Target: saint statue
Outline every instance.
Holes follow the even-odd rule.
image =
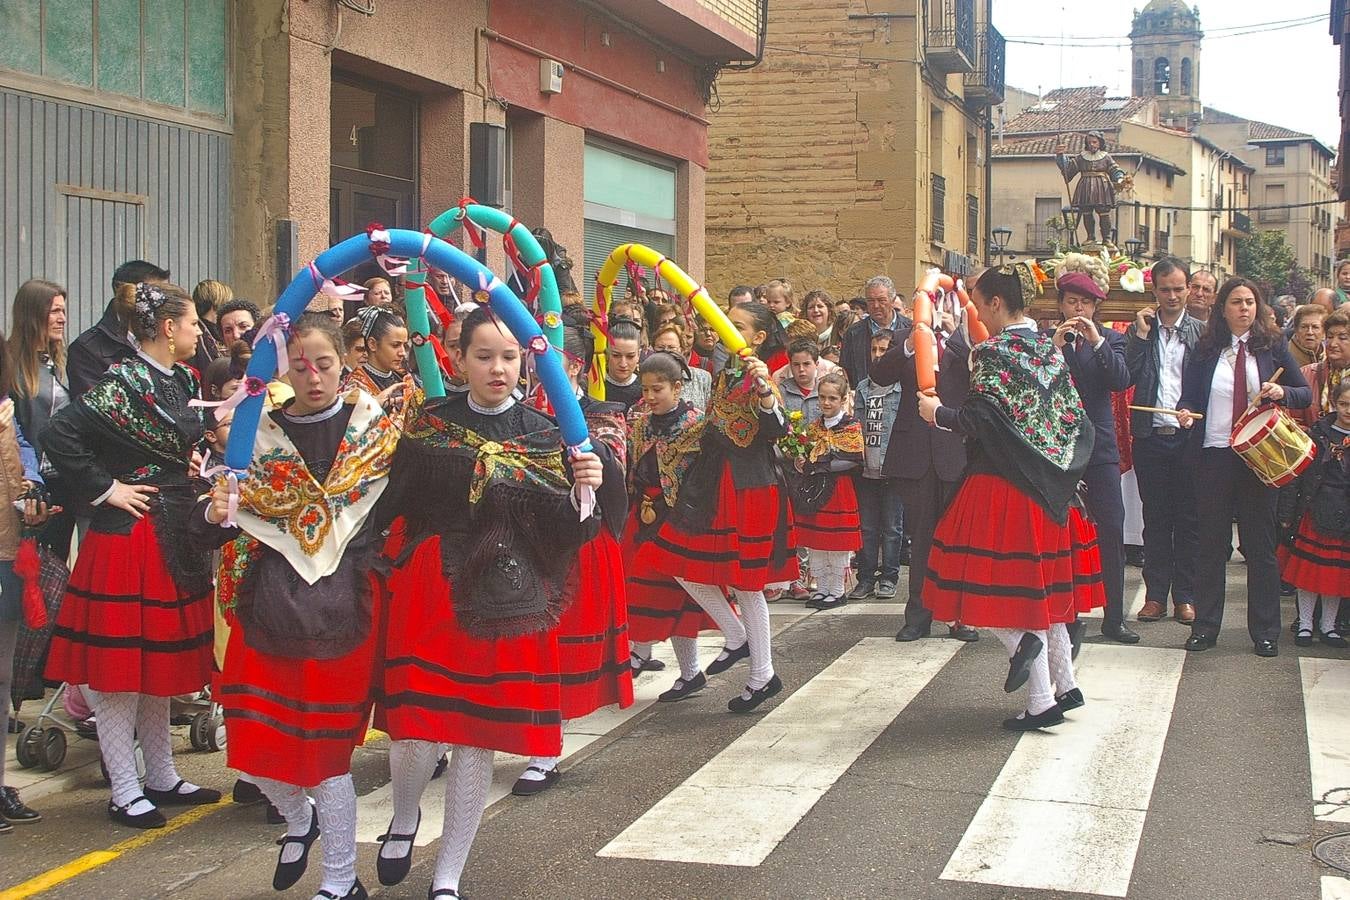
[[[1069,157],[1067,144],[1061,139],[1055,150],[1057,164],[1068,187],[1074,175],[1078,176],[1078,183],[1071,188],[1071,205],[1078,213],[1086,229],[1088,242],[1097,241],[1097,226],[1099,221],[1102,241],[1112,238],[1111,215],[1116,205],[1116,189],[1128,189],[1132,184],[1132,179],[1105,150],[1105,138],[1101,131],[1091,131],[1084,135],[1084,150],[1076,156]]]

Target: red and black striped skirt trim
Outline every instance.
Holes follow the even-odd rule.
[[[796,515],[797,545],[801,548],[822,551],[854,551],[860,549],[862,544],[857,496],[852,478],[845,476],[837,476],[831,496],[822,508],[816,512]]]
[[[1309,513],[1305,513],[1293,536],[1292,545],[1282,545],[1277,549],[1283,579],[1297,588],[1328,596],[1350,596],[1350,541],[1325,534],[1317,529]]]
[[[577,595],[564,613],[556,630],[560,672],[561,712],[564,719],[579,718],[603,707],[617,704],[622,708],[633,703],[631,668],[629,664],[629,634],[624,573],[620,547],[607,528],[602,527],[599,534],[579,550]]]
[[[798,574],[797,560],[791,551],[796,545],[794,521],[785,492],[776,484],[737,490],[733,482],[730,465],[726,464],[721,472],[714,516],[708,528],[696,533],[683,531],[669,519],[660,526],[656,534],[637,548],[634,563],[638,571],[683,578],[693,582],[752,591],[762,590],[766,585],[791,582]]]
[[[638,527],[635,515],[630,517],[625,530],[622,547],[627,577],[627,606],[630,641],[644,643],[655,643],[667,640],[674,636],[696,638],[700,631],[715,629],[717,625],[671,576],[648,574],[637,574],[640,570],[636,564]]]
[[[412,739],[473,746],[530,756],[552,756],[562,753],[560,658],[556,630],[508,638],[482,640],[456,627],[451,585],[443,575],[439,536],[422,541],[403,565],[391,572],[377,682],[376,725],[395,739]]]
[[[164,696],[198,691],[211,680],[212,670],[213,617],[211,592],[188,594],[179,589],[165,563],[156,536],[153,516],[138,520],[127,535],[90,531],[82,542],[53,631],[46,671],[47,679],[90,685],[97,691],[142,693]]]
[[[1088,610],[1101,594],[1100,564],[1092,565],[1095,552],[1095,529],[1073,509],[1066,525],[1057,524],[1041,507],[1007,481],[982,472],[967,478],[935,530],[923,592],[923,601],[938,621],[959,621],[977,627],[1001,627],[1034,630],[1045,630],[1050,624],[1073,621],[1078,612]]]

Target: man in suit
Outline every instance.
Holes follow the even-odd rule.
[[[1158,621],[1166,615],[1170,594],[1177,622],[1189,625],[1194,621],[1194,569],[1197,540],[1196,504],[1192,477],[1183,455],[1185,440],[1175,416],[1133,410],[1130,417],[1135,472],[1142,503],[1143,522],[1145,602],[1138,615],[1140,622]],[[1134,404],[1175,409],[1181,397],[1183,373],[1205,327],[1186,310],[1189,275],[1184,263],[1171,257],[1157,261],[1151,270],[1156,304],[1141,309],[1126,334],[1125,356],[1135,388]]]
[[[911,324],[901,328],[889,350],[871,365],[870,379],[881,388],[898,382],[901,386],[898,412],[883,466],[884,476],[896,479],[911,543],[905,624],[896,635],[897,642],[913,641],[931,634],[932,614],[923,604],[921,596],[933,534],[938,521],[957,490],[965,471],[966,457],[962,436],[951,431],[930,426],[919,417],[917,376]],[[946,406],[961,407],[970,387],[969,348],[963,331],[955,329],[951,313],[944,313],[939,336],[941,351],[937,392]],[[949,627],[950,636],[966,641],[978,640],[976,629],[958,623]]]
[[[1053,342],[1063,353],[1086,412],[1095,430],[1093,451],[1083,479],[1087,511],[1096,524],[1106,598],[1101,634],[1120,643],[1137,644],[1140,636],[1124,624],[1124,513],[1119,466],[1119,457],[1111,395],[1128,388],[1131,380],[1125,357],[1124,338],[1110,329],[1099,328],[1095,320],[1098,306],[1105,297],[1105,290],[1084,272],[1066,272],[1057,281],[1061,322],[1053,332]]]
[[[900,311],[894,283],[888,276],[880,275],[868,280],[864,290],[867,308],[867,316],[850,327],[840,339],[840,364],[849,377],[850,385],[855,386],[868,376],[872,336],[883,329],[894,334],[910,327],[912,323]],[[893,348],[900,343],[893,338],[892,343]]]

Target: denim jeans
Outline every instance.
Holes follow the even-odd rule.
[[[862,546],[857,558],[858,582],[873,584],[882,581],[894,584],[898,581],[900,555],[903,531],[903,509],[900,490],[900,478],[873,479],[859,476],[855,480],[862,534]]]

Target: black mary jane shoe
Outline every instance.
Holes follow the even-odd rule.
[[[466,900],[457,890],[445,888],[440,889],[428,888],[428,900],[437,900],[437,898],[449,898],[449,900]]]
[[[273,888],[278,891],[287,890],[299,881],[307,869],[308,856],[313,843],[318,839],[320,832],[316,810],[311,805],[311,826],[306,834],[297,836],[287,835],[277,841],[280,849],[273,879]],[[298,859],[292,862],[283,862],[282,857],[289,844],[301,844],[304,850]]]
[[[237,779],[232,788],[232,801],[236,804],[250,804],[260,802],[267,799],[259,786],[253,783],[242,779]]]
[[[724,647],[718,658],[707,666],[706,671],[707,676],[715,676],[731,668],[735,663],[749,658],[750,652],[748,639],[741,647],[733,649]]]
[[[733,713],[744,713],[752,711],[768,699],[782,691],[783,683],[776,673],[766,685],[758,689],[746,688],[750,693],[749,699],[740,694],[728,701],[728,710]]]
[[[158,809],[153,807],[148,811],[137,814],[132,814],[127,811],[141,800],[150,801],[145,797],[137,797],[125,806],[119,806],[110,801],[108,805],[108,813],[110,820],[118,824],[140,829],[154,829],[163,828],[166,824],[166,819]]]
[[[526,771],[534,771],[542,773],[544,777],[536,780],[520,778],[514,783],[511,793],[515,796],[527,797],[536,795],[547,790],[557,783],[561,773],[557,767],[547,770],[537,766],[529,766]]]
[[[1020,716],[1003,720],[1003,728],[1010,731],[1019,732],[1031,731],[1062,724],[1065,720],[1062,709],[1057,705],[1052,705],[1049,709],[1034,715],[1027,712]]]
[[[846,597],[841,596],[825,595],[817,604],[815,608],[821,611],[835,609],[847,605],[848,601]]]
[[[1313,645],[1314,636],[1313,631],[1308,628],[1300,628],[1295,635],[1295,645],[1301,647],[1307,647]]]
[[[1328,646],[1340,649],[1346,649],[1350,644],[1345,637],[1341,635],[1339,631],[1333,630],[1321,633],[1320,638],[1322,642]]]
[[[314,896],[319,897],[327,898],[327,900],[367,900],[369,895],[364,887],[358,878],[354,883],[352,887],[347,893],[340,896],[326,890],[319,890]]]
[[[979,639],[979,631],[972,626],[961,624],[948,625],[949,631],[949,637],[962,642],[977,642]]]
[[[383,855],[383,846],[377,856],[377,876],[381,885],[394,886],[402,882],[410,871],[415,839],[420,827],[421,812],[419,808],[417,824],[411,834],[393,834],[388,831],[377,838],[377,842],[384,844],[392,842],[407,842],[409,846],[406,854],[395,857]]]
[[[174,787],[166,791],[159,790],[146,787],[144,793],[149,800],[159,806],[190,806],[205,805],[217,803],[221,800],[221,792],[213,789],[199,787],[189,793],[180,793],[180,788],[187,783],[180,779]]]
[[[1022,687],[1029,678],[1033,662],[1042,652],[1044,645],[1040,638],[1030,632],[1026,632],[1021,639],[1016,650],[1009,662],[1009,668],[1004,687],[1005,692],[1012,693]]]
[[[650,657],[644,658],[639,656],[635,653],[630,653],[630,668],[634,677],[647,672],[654,672],[663,671],[666,667],[665,661]]]
[[[1056,696],[1056,704],[1059,708],[1061,712],[1067,712],[1085,706],[1085,700],[1081,691],[1078,687]]]
[[[670,703],[685,700],[701,691],[708,684],[704,672],[699,672],[695,677],[686,682],[683,678],[678,678],[670,689],[660,694],[657,698],[658,702]]]
[[[0,821],[6,821],[13,824],[28,824],[35,823],[41,820],[41,815],[25,805],[19,797],[17,789],[11,786],[0,788]]]

